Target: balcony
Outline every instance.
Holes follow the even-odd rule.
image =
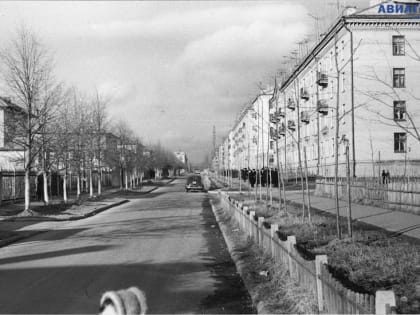
[[[274,140],[277,140],[278,138],[278,136],[276,130],[274,128],[270,128],[270,138]]]
[[[296,127],[295,122],[292,120],[288,120],[288,122],[287,126],[289,130],[294,131],[295,131]]]
[[[293,99],[291,98],[289,98],[287,104],[287,108],[292,109],[290,110],[295,110],[296,106],[296,105]]]
[[[305,88],[301,88],[300,91],[300,98],[306,101],[309,100],[309,94]]]
[[[300,118],[301,122],[308,124],[309,124],[310,120],[309,112],[307,111],[303,111],[301,112],[301,116]]]
[[[274,114],[270,114],[270,122],[274,124],[277,124],[278,122],[277,116],[275,114],[274,112]]]
[[[280,128],[279,126],[279,136],[285,136],[286,132],[286,129],[284,124],[282,124]]]
[[[324,73],[320,72],[318,72],[317,75],[317,81],[316,81],[318,85],[324,88],[328,86],[328,75]]]
[[[329,114],[328,113],[328,105],[326,101],[327,100],[318,100],[317,105],[317,111],[322,114],[325,115]]]
[[[277,117],[278,115],[278,119],[281,117],[285,117],[285,112],[283,111],[279,108],[277,112],[276,113]]]

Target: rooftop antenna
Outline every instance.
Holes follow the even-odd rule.
[[[319,16],[313,15],[309,13],[308,12],[308,16],[315,20],[316,36],[316,41],[319,41],[321,37],[321,26],[320,21],[322,21],[322,28],[325,28],[325,22],[326,16]]]

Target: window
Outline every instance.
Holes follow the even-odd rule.
[[[406,144],[407,138],[406,133],[394,133],[394,152],[397,153],[405,153],[406,151]]]
[[[393,55],[396,56],[404,56],[405,54],[405,36],[392,36],[392,45]]]
[[[393,87],[396,88],[404,88],[405,86],[405,68],[394,68],[393,71]]]
[[[404,101],[394,101],[394,107],[393,105],[394,113],[394,120],[397,121],[402,121],[406,120],[406,102]]]

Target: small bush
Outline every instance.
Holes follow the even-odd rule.
[[[284,235],[295,235],[298,244],[313,254],[328,254],[328,264],[332,273],[347,287],[361,293],[368,293],[373,294],[378,290],[392,289],[396,293],[398,313],[420,313],[420,245],[406,238],[398,237],[390,233],[375,227],[357,222],[353,223],[353,238],[337,239],[336,234],[336,218],[330,214],[316,213],[312,214],[310,223],[307,218],[302,220],[301,208],[288,206],[288,212],[273,211],[269,212],[261,202],[257,204],[252,200],[242,201],[255,209],[260,213],[270,215],[268,221],[279,224],[280,233]],[[347,232],[347,223],[345,218],[341,218],[340,223],[341,231]]]

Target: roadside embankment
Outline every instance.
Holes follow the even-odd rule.
[[[316,298],[306,288],[299,285],[289,276],[286,268],[274,260],[267,252],[263,250],[243,231],[238,223],[224,208],[219,196],[215,193],[212,193],[212,207],[232,257],[257,309],[259,314],[279,314],[314,313],[317,311],[316,304]]]

